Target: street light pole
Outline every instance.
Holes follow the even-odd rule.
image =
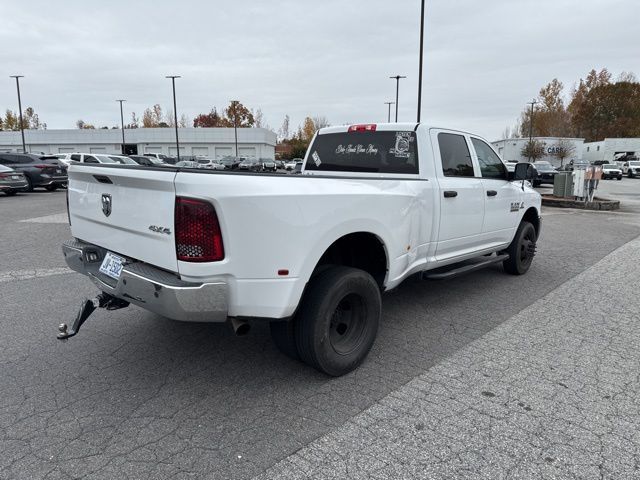
[[[177,160],[179,163],[180,159],[179,142],[178,133],[177,110],[176,102],[175,83],[175,78],[180,78],[182,76],[172,75],[170,76],[166,76],[166,78],[170,78],[172,81],[173,96],[174,110],[174,116],[175,134],[176,138]]]
[[[425,4],[425,0],[421,0],[421,13],[420,30],[419,67],[418,95],[417,118],[417,122],[420,123],[421,113],[422,87],[423,69],[423,54],[424,32],[424,24]]]
[[[236,158],[239,158],[238,151],[238,146],[237,125],[237,107],[239,103],[239,101],[235,100],[231,100],[231,104],[234,105],[234,123],[235,145],[235,154]]]
[[[19,115],[20,127],[22,142],[23,153],[27,153],[26,151],[26,147],[24,134],[23,121],[20,90],[19,83],[19,78],[25,77],[21,75],[13,75],[9,78],[15,78],[16,82],[18,102],[19,106]]]
[[[115,100],[120,103],[121,122],[122,138],[122,143],[121,152],[124,156],[125,152],[125,137],[124,130],[123,109],[123,103],[127,100],[121,99]]]
[[[388,104],[388,123],[390,123],[391,113],[391,105],[395,104],[395,102],[384,102],[387,106]]]
[[[399,89],[399,80],[407,77],[405,76],[395,75],[397,76],[392,76],[388,78],[395,79],[396,81],[396,92],[395,113],[395,121],[397,124],[398,120],[398,109]]]
[[[534,106],[537,102],[535,99],[530,102],[527,103],[531,105],[531,106],[529,122],[529,147],[528,151],[529,155],[529,163],[531,163],[532,155],[532,132],[533,120]]]

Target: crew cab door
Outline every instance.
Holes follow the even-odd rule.
[[[436,260],[442,260],[470,253],[480,248],[482,244],[482,231],[485,205],[483,180],[477,176],[467,138],[463,133],[432,129],[431,134],[432,143],[434,150],[436,177],[439,185],[440,207],[440,218],[436,252]]]
[[[480,170],[484,192],[485,211],[482,231],[484,240],[488,246],[509,243],[517,226],[520,215],[519,211],[523,205],[521,201],[523,194],[521,187],[509,181],[506,167],[492,148],[484,141],[478,137],[470,136],[471,145]]]

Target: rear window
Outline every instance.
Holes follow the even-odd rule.
[[[306,166],[306,170],[315,171],[332,171],[378,173],[418,174],[418,159],[416,134],[412,131],[358,131],[317,135],[310,148]]]

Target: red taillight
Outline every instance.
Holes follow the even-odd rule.
[[[35,168],[41,169],[52,168],[52,165],[40,164],[36,164],[38,165],[34,165],[34,169]]]
[[[175,239],[177,256],[178,260],[190,262],[207,262],[224,260],[224,250],[221,232],[217,216],[214,207],[208,202],[191,198],[177,197],[175,203]]]
[[[353,132],[372,131],[376,131],[377,124],[359,124],[357,125],[352,125],[348,128],[348,132]]]
[[[0,173],[0,178],[8,178],[9,176],[9,174],[4,173]]]

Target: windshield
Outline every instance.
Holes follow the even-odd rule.
[[[640,161],[630,161],[629,164],[631,166],[640,166]]]
[[[201,159],[197,161],[201,164],[205,164],[214,163],[207,159]]]
[[[608,169],[616,169],[619,167],[616,165],[610,164],[606,164],[602,167]]]
[[[309,154],[305,169],[313,171],[331,171],[381,173],[395,173],[418,174],[418,152],[416,135],[414,131],[374,131],[366,130],[324,134],[317,135],[313,143],[309,148]]]
[[[154,157],[147,157],[153,164],[157,164],[160,165],[165,163],[163,161],[158,159]]]

